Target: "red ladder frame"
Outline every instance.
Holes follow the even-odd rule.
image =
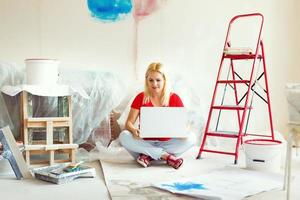
[[[267,75],[266,64],[265,60],[264,47],[263,43],[261,39],[261,35],[264,22],[264,18],[262,14],[258,13],[252,13],[250,14],[238,15],[232,18],[228,26],[224,47],[224,51],[228,47],[230,47],[230,43],[229,39],[232,26],[235,21],[241,18],[252,17],[259,17],[261,20],[258,38],[256,46],[255,54],[225,54],[223,50],[223,52],[214,89],[214,91],[211,103],[207,121],[202,143],[200,147],[197,159],[201,158],[202,152],[216,153],[221,154],[231,155],[235,157],[234,163],[236,164],[238,159],[239,147],[242,142],[243,135],[244,136],[250,135],[254,136],[271,137],[274,141],[274,135],[272,115],[270,101],[269,89]],[[253,89],[254,84],[255,86],[255,81],[259,80],[264,75],[265,83],[265,88],[264,90],[267,97],[267,101],[260,96],[268,105],[268,110],[270,126],[271,135],[249,134],[243,132],[245,126],[246,114],[249,109],[249,116],[252,108],[249,101],[251,92],[255,92],[257,94]],[[229,134],[216,131],[210,131],[209,129],[213,110],[236,110],[237,114],[239,130],[237,134]],[[235,148],[235,152],[228,152],[209,149],[205,149],[205,144],[208,136],[213,137],[217,137],[232,138],[237,140]],[[227,106],[223,105],[215,105],[217,89],[220,84],[226,84],[225,87],[229,84],[233,84],[236,105]],[[252,67],[251,71],[250,80],[237,80],[235,75],[233,60],[250,60],[252,59],[253,61]],[[230,66],[232,74],[232,80],[220,80],[221,73],[223,65],[224,59],[230,59]],[[237,84],[245,84],[249,87],[243,98],[246,97],[244,106],[240,106],[237,93]],[[257,59],[262,60],[263,62],[263,72],[259,78],[254,77],[254,73]],[[248,121],[245,129],[247,130]],[[224,95],[225,95],[226,90],[225,88]],[[220,111],[219,116],[220,118]]]

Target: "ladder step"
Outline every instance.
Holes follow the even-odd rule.
[[[231,155],[235,155],[235,153],[229,152],[220,151],[212,150],[204,149],[201,151],[206,152],[215,153],[222,154]]]
[[[245,60],[250,59],[254,59],[256,58],[255,54],[248,54],[250,55],[240,54],[235,55],[233,54],[229,54],[225,55],[224,53],[224,58],[226,58],[234,60],[243,60],[243,59]],[[257,55],[257,59],[261,59],[262,57],[262,55]]]
[[[246,55],[253,54],[252,52],[254,51],[249,47],[225,47],[224,52],[223,50],[224,54],[229,55]]]
[[[211,132],[207,132],[206,135],[209,136],[221,137],[234,138],[238,138],[237,132],[233,133],[235,132],[230,132],[214,131],[209,131]]]
[[[233,83],[246,83],[244,84],[249,83],[250,83],[250,80],[220,80],[218,81],[217,82],[217,83],[221,83],[223,84],[230,83],[228,84]]]
[[[245,107],[244,106],[232,105],[221,105],[217,106],[212,106],[212,109],[227,110],[244,110]],[[252,107],[248,107],[245,109],[252,109]]]

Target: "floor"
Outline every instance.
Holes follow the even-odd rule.
[[[78,179],[72,182],[62,185],[58,185],[33,179],[23,180],[16,180],[8,162],[5,160],[0,160],[0,196],[4,199],[16,199],[29,200],[33,199],[46,200],[56,200],[68,198],[73,200],[92,199],[111,199],[110,195],[106,187],[102,170],[101,165],[99,161],[95,161],[87,164],[96,168],[97,174],[97,178]],[[300,155],[296,156],[295,152],[293,152],[292,174],[294,177],[291,186],[291,200],[296,200],[300,199],[300,193],[299,189],[300,181]],[[286,199],[286,192],[282,190],[266,192],[251,197],[245,198],[248,200],[282,200]],[[214,154],[208,154],[201,162],[205,162],[205,159],[212,160],[216,159],[216,163],[221,161],[218,156],[214,157]],[[183,197],[179,199],[190,199]],[[174,200],[179,198],[177,197],[174,196]],[[283,175],[283,167],[281,172]],[[192,170],[198,170],[190,168]]]
[[[0,193],[1,199],[15,199],[30,200],[34,199],[45,200],[55,200],[66,199],[66,198],[74,200],[93,199],[99,199],[103,200],[110,199],[109,195],[104,182],[103,177],[100,166],[98,161],[93,162],[88,164],[88,165],[96,168],[97,176],[96,178],[86,178],[78,179],[72,182],[66,184],[58,185],[34,179],[16,180],[12,170],[11,171],[9,163],[5,160],[0,160]]]

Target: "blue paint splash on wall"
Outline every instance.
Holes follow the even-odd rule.
[[[194,189],[195,190],[206,190],[206,189],[203,185],[203,184],[196,183],[190,182],[180,183],[176,182],[171,185],[169,184],[162,184],[163,187],[169,187],[178,191],[190,190]]]
[[[102,21],[107,22],[113,22],[117,21],[121,19],[127,14],[131,12],[132,8],[132,4],[131,0],[88,0],[87,3],[92,16]]]

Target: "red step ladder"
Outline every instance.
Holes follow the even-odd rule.
[[[254,136],[271,137],[274,141],[274,135],[271,108],[265,59],[263,42],[262,41],[261,36],[264,20],[263,14],[258,13],[239,15],[232,18],[229,24],[226,37],[223,51],[214,90],[205,130],[197,158],[201,158],[202,153],[205,152],[230,155],[234,157],[234,164],[238,162],[239,148],[243,141],[243,137],[250,135]],[[270,131],[268,134],[255,134],[247,133],[248,126],[251,110],[256,108],[252,107],[254,95],[255,96],[262,100],[267,107],[269,121]],[[237,140],[232,143],[235,143],[234,152],[213,149],[209,149],[206,147],[207,137],[214,137],[232,139]],[[221,113],[226,112],[234,115],[237,122],[235,131],[220,131],[219,124],[222,120]],[[237,42],[232,38],[235,36],[239,37],[243,36],[241,31],[231,33],[236,24],[244,30],[245,35],[249,34],[250,37],[254,37],[252,44],[254,51],[249,47],[237,47]],[[256,34],[251,34],[249,33],[250,27],[243,28],[243,21],[247,22],[251,22],[252,19],[256,25]],[[226,98],[228,94],[232,97],[230,105],[225,104]],[[215,128],[212,127],[212,115],[217,116]],[[244,73],[242,76],[238,72],[238,68],[243,65]],[[228,69],[227,75],[223,72],[226,62]],[[248,73],[245,73],[245,65],[248,64]],[[228,90],[228,86],[232,88],[231,95]],[[217,104],[217,97],[221,100],[220,104]],[[257,86],[261,87],[260,92],[256,90]],[[264,77],[263,86],[258,82],[263,80]],[[220,95],[220,88],[223,89],[223,94]],[[262,70],[260,67],[262,61]],[[243,77],[247,77],[244,81]]]

